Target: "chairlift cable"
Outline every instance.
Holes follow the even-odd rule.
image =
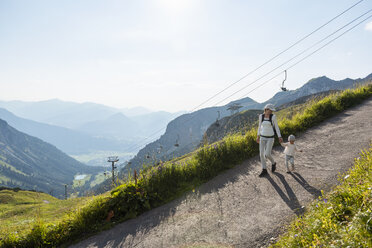
[[[319,48],[315,50],[298,61],[287,68],[286,70],[288,70],[294,67],[308,58],[325,47],[339,38],[353,29],[365,21],[372,17],[372,15],[369,16],[353,26],[347,30],[342,33],[338,36],[328,42]],[[280,75],[281,75],[282,72],[280,72],[268,80],[261,84],[256,87],[249,92],[242,96],[242,97],[246,97],[246,96],[259,88],[272,80]]]
[[[227,97],[216,103],[213,105],[215,106],[221,103],[240,92],[241,91],[252,85],[263,78],[270,74],[276,70],[281,67],[300,56],[317,45],[321,43],[336,33],[343,29],[349,25],[367,14],[372,11],[372,9],[370,9],[370,10],[361,15],[335,31],[329,35],[317,42],[312,45],[301,52],[270,71],[266,73],[262,76],[252,82],[240,89],[236,91]],[[365,19],[356,25],[356,26],[368,19],[370,18],[370,16]],[[282,71],[281,71],[278,75],[282,74]],[[343,32],[341,36],[344,34]],[[335,39],[331,40],[332,41]],[[330,43],[325,43],[328,44]]]
[[[364,1],[365,0],[361,0],[359,1],[348,8],[322,25],[300,39],[291,45],[287,48],[277,54],[262,64],[239,79],[235,81],[226,87],[222,90],[212,96],[197,106],[193,108],[190,112],[192,112],[211,100],[233,86],[247,77],[261,68],[275,59],[295,46],[327,25],[348,11],[360,3]]]
[[[291,45],[262,64],[236,81],[229,85],[219,92],[209,98],[208,99],[192,109],[192,110],[188,112],[192,112],[203,105],[233,86],[254,72],[261,68],[275,59],[301,42],[321,29],[330,23],[350,10],[365,0],[360,0],[345,10],[328,21],[308,34]],[[141,147],[144,145],[146,145],[145,141],[146,141],[151,137],[166,129],[166,127],[162,127],[164,128],[159,129],[149,136],[143,139],[141,143],[145,143],[141,145],[136,145],[129,147],[129,151],[136,150],[136,149]]]
[[[301,42],[328,24],[354,7],[365,0],[361,0],[356,3],[347,9],[330,20],[321,26],[302,38],[287,48],[270,59],[255,69],[228,86],[224,89],[208,99],[201,104],[194,108],[191,112],[204,104],[234,85],[242,80],[252,73],[256,71],[276,58],[293,47]],[[280,67],[291,61],[310,49],[321,42],[328,38],[332,35],[351,23],[365,15],[371,11],[370,9],[369,11],[350,22],[343,27],[329,35],[325,38],[311,46],[310,48],[306,49],[302,52],[284,63],[267,73],[263,76],[249,84],[249,85],[244,87],[221,101],[213,105],[215,106],[222,102],[249,86],[271,73]],[[146,145],[145,141],[162,131],[166,129],[166,127],[163,127],[147,137],[142,140],[141,145],[132,145],[128,150],[130,151],[135,150],[145,145]],[[187,122],[194,117],[193,116],[188,120],[184,122]],[[357,24],[358,25],[361,23]]]
[[[362,23],[372,17],[372,15],[369,16],[356,24],[342,33],[336,37],[329,41],[325,44],[312,52],[293,64],[285,69],[288,70],[294,67],[305,60],[319,51],[344,35],[350,31],[355,28]],[[282,71],[280,72],[271,78],[267,80],[250,91],[240,98],[245,97],[249,94],[261,87],[269,82],[282,74]],[[372,11],[372,8],[371,10],[366,13]],[[365,14],[361,15],[364,16]]]

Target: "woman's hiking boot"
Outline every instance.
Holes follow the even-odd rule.
[[[260,172],[259,177],[263,177],[268,174],[267,171],[267,169],[263,169],[261,173]]]

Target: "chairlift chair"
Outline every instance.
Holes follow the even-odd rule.
[[[287,77],[287,72],[285,69],[284,73],[285,71],[285,77],[282,83],[281,90],[285,92],[285,91],[289,91],[288,90],[285,86],[284,88],[284,82],[286,81]]]

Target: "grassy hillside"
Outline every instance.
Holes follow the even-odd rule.
[[[66,216],[56,225],[37,223],[26,236],[18,235],[12,235],[0,242],[0,247],[50,247],[57,246],[107,228],[114,224],[136,216],[148,210],[168,202],[189,190],[214,177],[223,171],[232,167],[248,158],[258,154],[258,146],[256,142],[256,126],[244,135],[235,135],[224,138],[222,141],[203,147],[184,157],[141,170],[136,182],[132,176],[108,194],[96,198],[85,207]],[[372,96],[372,84],[353,90],[347,90],[341,93],[328,96],[319,101],[314,101],[301,106],[300,111],[294,114],[295,108],[278,113],[279,125],[284,137],[292,133],[297,134],[346,109],[361,103]],[[114,217],[108,222],[110,216]]]
[[[328,194],[324,195],[312,203],[308,211],[302,216],[298,218],[290,225],[287,233],[283,235],[277,243],[270,247],[291,247],[295,248],[300,247],[372,247],[372,143],[369,150],[362,151],[359,158],[355,159],[354,167],[347,172],[340,176],[339,180],[341,184]]]
[[[63,216],[80,208],[91,200],[91,198],[78,198],[66,200],[60,200],[49,195],[41,192],[8,189],[0,190],[0,239],[3,239],[9,235],[14,235],[21,236],[27,234],[34,227],[35,223],[42,223],[40,222],[48,223],[52,225],[60,222]]]

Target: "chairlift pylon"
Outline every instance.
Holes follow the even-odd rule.
[[[163,148],[163,147],[161,144],[157,149],[157,153],[160,154]]]
[[[220,111],[216,111],[218,112],[218,116],[216,120],[216,126],[219,127],[220,125],[219,121],[220,117]]]
[[[282,83],[281,90],[283,91],[287,91],[289,90],[285,87],[284,86],[284,82],[286,81],[287,77],[287,72],[285,69],[284,73],[285,71],[285,77]]]
[[[175,144],[174,145],[175,147],[179,147],[179,142],[178,144],[179,139],[179,135],[177,133],[177,138]]]

